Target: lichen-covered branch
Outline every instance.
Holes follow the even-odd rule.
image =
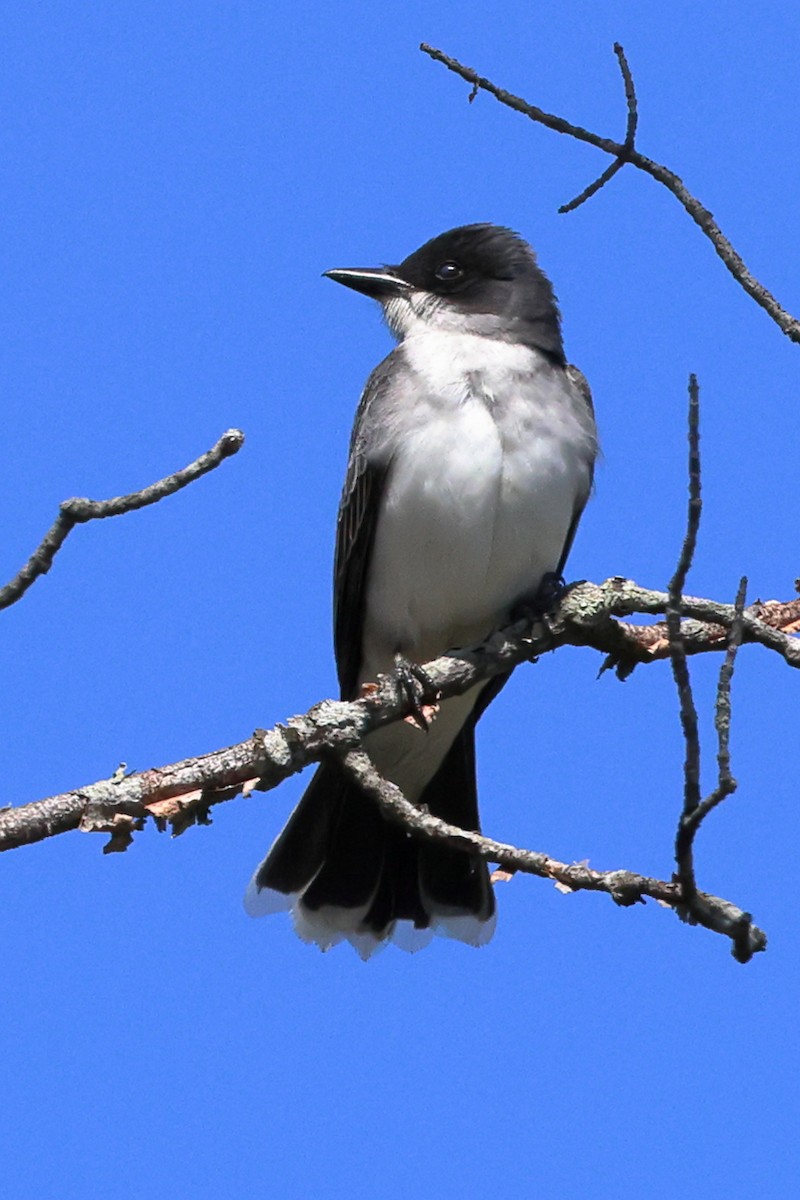
[[[47,799],[0,809],[0,851],[30,843],[79,827],[86,814],[106,810],[139,817],[153,815],[171,824],[188,825],[211,806],[238,794],[247,783],[267,791],[328,753],[358,745],[365,734],[380,725],[401,719],[408,712],[408,702],[391,677],[384,677],[374,691],[354,702],[326,700],[268,731],[259,731],[236,745],[173,764],[127,775],[116,771],[112,777]],[[614,618],[666,612],[667,593],[642,588],[632,581],[614,577],[601,584],[580,581],[565,588],[545,626],[519,623],[496,633],[479,645],[450,652],[425,665],[424,670],[444,699],[465,692],[479,682],[564,645],[589,646],[614,659],[627,672],[633,666],[669,657],[668,639],[662,625],[641,626]],[[797,625],[797,600],[750,606],[737,616],[736,606],[696,597],[682,597],[682,609],[693,617],[681,623],[686,653],[726,652],[728,631],[740,620],[742,641],[755,642],[781,656],[791,666],[800,667],[800,637],[782,632],[782,627]],[[769,625],[758,614],[768,615]]]
[[[68,499],[61,504],[56,520],[26,564],[11,581],[0,590],[0,609],[8,607],[20,599],[36,579],[47,573],[51,568],[54,558],[75,525],[119,515],[156,503],[180,490],[205,474],[215,469],[227,458],[238,452],[244,442],[244,435],[238,429],[227,430],[212,448],[186,467],[134,493],[101,501],[78,498]]]
[[[123,850],[148,817],[178,835],[191,824],[207,822],[210,807],[241,794],[270,790],[325,755],[359,749],[365,734],[380,725],[401,719],[408,712],[408,701],[392,677],[384,677],[373,692],[353,702],[327,700],[269,730],[259,730],[241,743],[176,763],[128,775],[118,770],[111,777],[54,797],[0,810],[0,851],[28,844],[74,829],[110,833],[105,851]],[[466,692],[478,682],[564,645],[591,646],[613,660],[620,670],[668,656],[668,640],[659,626],[639,626],[616,619],[640,613],[664,614],[668,601],[667,593],[645,589],[631,581],[615,577],[600,584],[581,582],[565,588],[545,626],[520,623],[495,633],[481,645],[452,652],[425,665],[425,671],[443,698]],[[752,606],[742,612],[735,606],[700,598],[682,597],[682,610],[692,616],[681,624],[686,653],[727,652],[728,631],[735,627],[744,642],[756,642],[800,668],[800,639],[782,629],[797,627],[797,600]],[[680,910],[680,891],[647,891],[640,876],[625,872],[594,872],[572,865],[561,881],[572,888],[609,891],[616,898],[637,892],[670,902],[683,916],[729,935],[737,929],[737,954],[753,953],[755,933],[743,922],[740,908],[697,893],[704,916]],[[502,861],[510,866],[513,847],[504,847]],[[674,884],[658,883],[660,889],[672,889]]]

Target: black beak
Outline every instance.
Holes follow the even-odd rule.
[[[324,272],[324,276],[377,300],[386,300],[410,290],[412,285],[395,273],[397,268],[387,267],[379,268],[348,268],[334,269]]]

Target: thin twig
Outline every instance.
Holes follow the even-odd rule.
[[[215,446],[183,469],[134,493],[101,501],[78,498],[69,499],[61,503],[57,519],[27,563],[13,579],[0,590],[0,610],[18,601],[35,580],[48,572],[58,551],[75,525],[119,515],[156,503],[180,490],[220,465],[223,460],[238,452],[244,442],[244,435],[240,430],[232,429],[225,432]]]
[[[512,871],[530,874],[552,880],[564,891],[596,891],[608,893],[619,906],[630,906],[650,897],[671,908],[684,920],[682,891],[678,883],[659,880],[622,870],[600,872],[578,863],[566,864],[544,854],[497,841],[475,832],[461,829],[423,811],[406,800],[399,788],[380,776],[366,752],[359,747],[340,752],[340,761],[361,790],[373,798],[388,818],[406,828],[415,836],[444,843]],[[740,962],[748,962],[756,952],[766,950],[766,935],[752,923],[751,916],[724,899],[698,892],[699,902],[692,921],[731,938],[733,956]]]
[[[694,866],[694,840],[700,825],[710,811],[736,790],[737,785],[730,768],[729,736],[731,711],[730,690],[736,656],[743,637],[746,578],[741,580],[734,607],[734,619],[728,632],[726,653],[720,672],[715,710],[715,724],[718,740],[718,784],[706,800],[701,800],[700,781],[700,745],[697,712],[693,697],[681,617],[683,588],[694,557],[701,514],[701,472],[699,422],[699,393],[696,377],[691,375],[689,385],[689,499],[686,534],[676,570],[668,589],[669,603],[666,615],[670,660],[679,698],[681,722],[686,747],[684,766],[684,799],[675,842],[676,880],[680,885],[682,900],[679,912],[687,921],[704,923],[704,901],[699,901]]]
[[[635,144],[635,140],[638,124],[638,104],[633,77],[623,48],[620,43],[614,42],[613,49],[620,67],[625,91],[628,114],[626,130],[625,145],[628,150],[632,150]]]
[[[737,783],[731,772],[730,737],[731,713],[731,687],[736,659],[742,640],[742,622],[747,586],[747,576],[742,576],[735,601],[736,618],[730,630],[726,655],[720,670],[715,711],[715,727],[718,739],[718,785],[693,815],[693,823],[697,826],[718,803],[737,789]]]
[[[695,706],[681,626],[683,589],[694,558],[702,509],[701,494],[701,471],[699,441],[699,391],[696,377],[691,374],[689,382],[688,438],[689,442],[689,499],[687,511],[687,527],[677,566],[668,588],[669,601],[666,616],[671,666],[679,698],[680,716],[685,745],[683,819],[693,813],[700,804],[700,748],[697,711]],[[685,902],[690,903],[696,891],[690,842],[679,860],[677,877],[681,884]]]
[[[718,742],[717,762],[718,766],[718,780],[714,790],[690,811],[682,813],[676,838],[675,856],[679,874],[686,873],[685,863],[691,861],[694,840],[701,824],[712,810],[737,790],[738,784],[731,771],[730,740],[731,708],[731,685],[737,654],[742,641],[744,603],[746,594],[747,580],[744,576],[740,582],[735,604],[736,618],[728,633],[726,654],[720,670],[715,708],[715,726]]]
[[[687,529],[676,569],[668,589],[668,595],[680,601],[688,574],[692,564],[697,542],[697,538],[702,510],[701,489],[701,474],[699,420],[699,389],[696,376],[692,373],[689,378],[688,437],[689,446],[688,471],[689,499],[687,513]]]
[[[505,106],[554,131],[591,145],[619,160],[623,159],[652,177],[668,189],[678,200],[692,219],[709,239],[728,270],[744,289],[792,341],[800,342],[800,321],[785,310],[776,299],[751,273],[741,257],[719,228],[711,212],[689,192],[677,174],[643,155],[636,148],[627,149],[625,144],[600,136],[550,113],[499,87],[441,51],[423,43],[419,48],[434,60],[438,61],[471,85],[474,93],[476,88],[488,92]],[[617,54],[621,66],[624,56]]]
[[[622,168],[628,159],[618,158],[592,182],[572,200],[560,206],[557,210],[559,214],[565,214],[573,211],[592,197],[616,175]]]
[[[613,48],[618,60],[624,84],[627,108],[627,118],[626,135],[623,145],[624,151],[595,181],[591,183],[573,200],[559,207],[558,212],[562,214],[573,211],[590,198],[606,184],[626,163],[635,147],[635,140],[638,123],[638,105],[633,78],[623,48],[619,43],[615,43]]]

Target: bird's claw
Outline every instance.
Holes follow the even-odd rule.
[[[566,585],[563,577],[555,572],[547,572],[543,577],[537,590],[533,595],[521,598],[513,607],[511,611],[511,618],[514,622],[524,620],[530,623],[541,622],[549,627],[549,618],[553,613]]]
[[[399,652],[394,655],[394,676],[398,690],[409,706],[409,715],[404,719],[426,732],[429,728],[432,720],[438,711],[439,690],[425,671],[419,664],[413,663]]]

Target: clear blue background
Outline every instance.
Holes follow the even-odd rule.
[[[234,424],[248,434],[242,454],[184,493],[150,510],[76,531],[48,576],[2,618],[3,804],[27,801],[110,775],[121,759],[139,770],[237,741],[335,691],[329,616],[332,534],[350,424],[362,380],[390,343],[374,306],[319,277],[324,268],[397,260],[431,235],[464,221],[491,220],[517,228],[533,241],[562,301],[567,348],[593,385],[606,455],[569,565],[572,578],[623,574],[662,587],[673,567],[684,524],[686,378],[694,370],[702,383],[706,511],[691,591],[729,599],[746,571],[752,597],[790,597],[798,561],[799,353],[741,291],[672,197],[632,169],[572,216],[555,212],[608,163],[599,153],[541,129],[466,86],[416,50],[425,39],[531,100],[614,137],[624,132],[624,104],[611,42],[624,43],[639,85],[642,151],[671,165],[712,210],[758,276],[798,313],[799,16],[795,5],[590,3],[327,3],[140,0],[136,3],[8,5],[4,11],[0,81],[0,395],[2,399],[2,575],[16,572],[70,494],[104,497],[137,488],[190,461]],[[240,901],[250,872],[301,792],[304,780],[216,809],[213,824],[173,841],[148,829],[127,854],[103,857],[100,838],[76,833],[3,856],[0,962],[3,1193],[7,1197],[380,1197],[644,1193],[651,1197],[787,1197],[797,1185],[797,709],[800,679],[762,649],[746,648],[736,671],[733,755],[741,790],[703,829],[696,852],[701,885],[747,906],[771,935],[768,953],[742,968],[719,937],[685,926],[654,904],[620,911],[603,895],[562,896],[545,882],[519,878],[501,888],[498,935],[482,952],[440,940],[413,959],[392,948],[365,966],[347,946],[323,956],[295,939],[284,918],[249,922]],[[657,664],[619,685],[589,651],[566,650],[520,672],[483,723],[479,748],[486,831],[561,857],[667,876],[681,788],[681,745],[669,669]],[[694,666],[706,740],[706,784],[713,783],[712,698],[717,661]]]

